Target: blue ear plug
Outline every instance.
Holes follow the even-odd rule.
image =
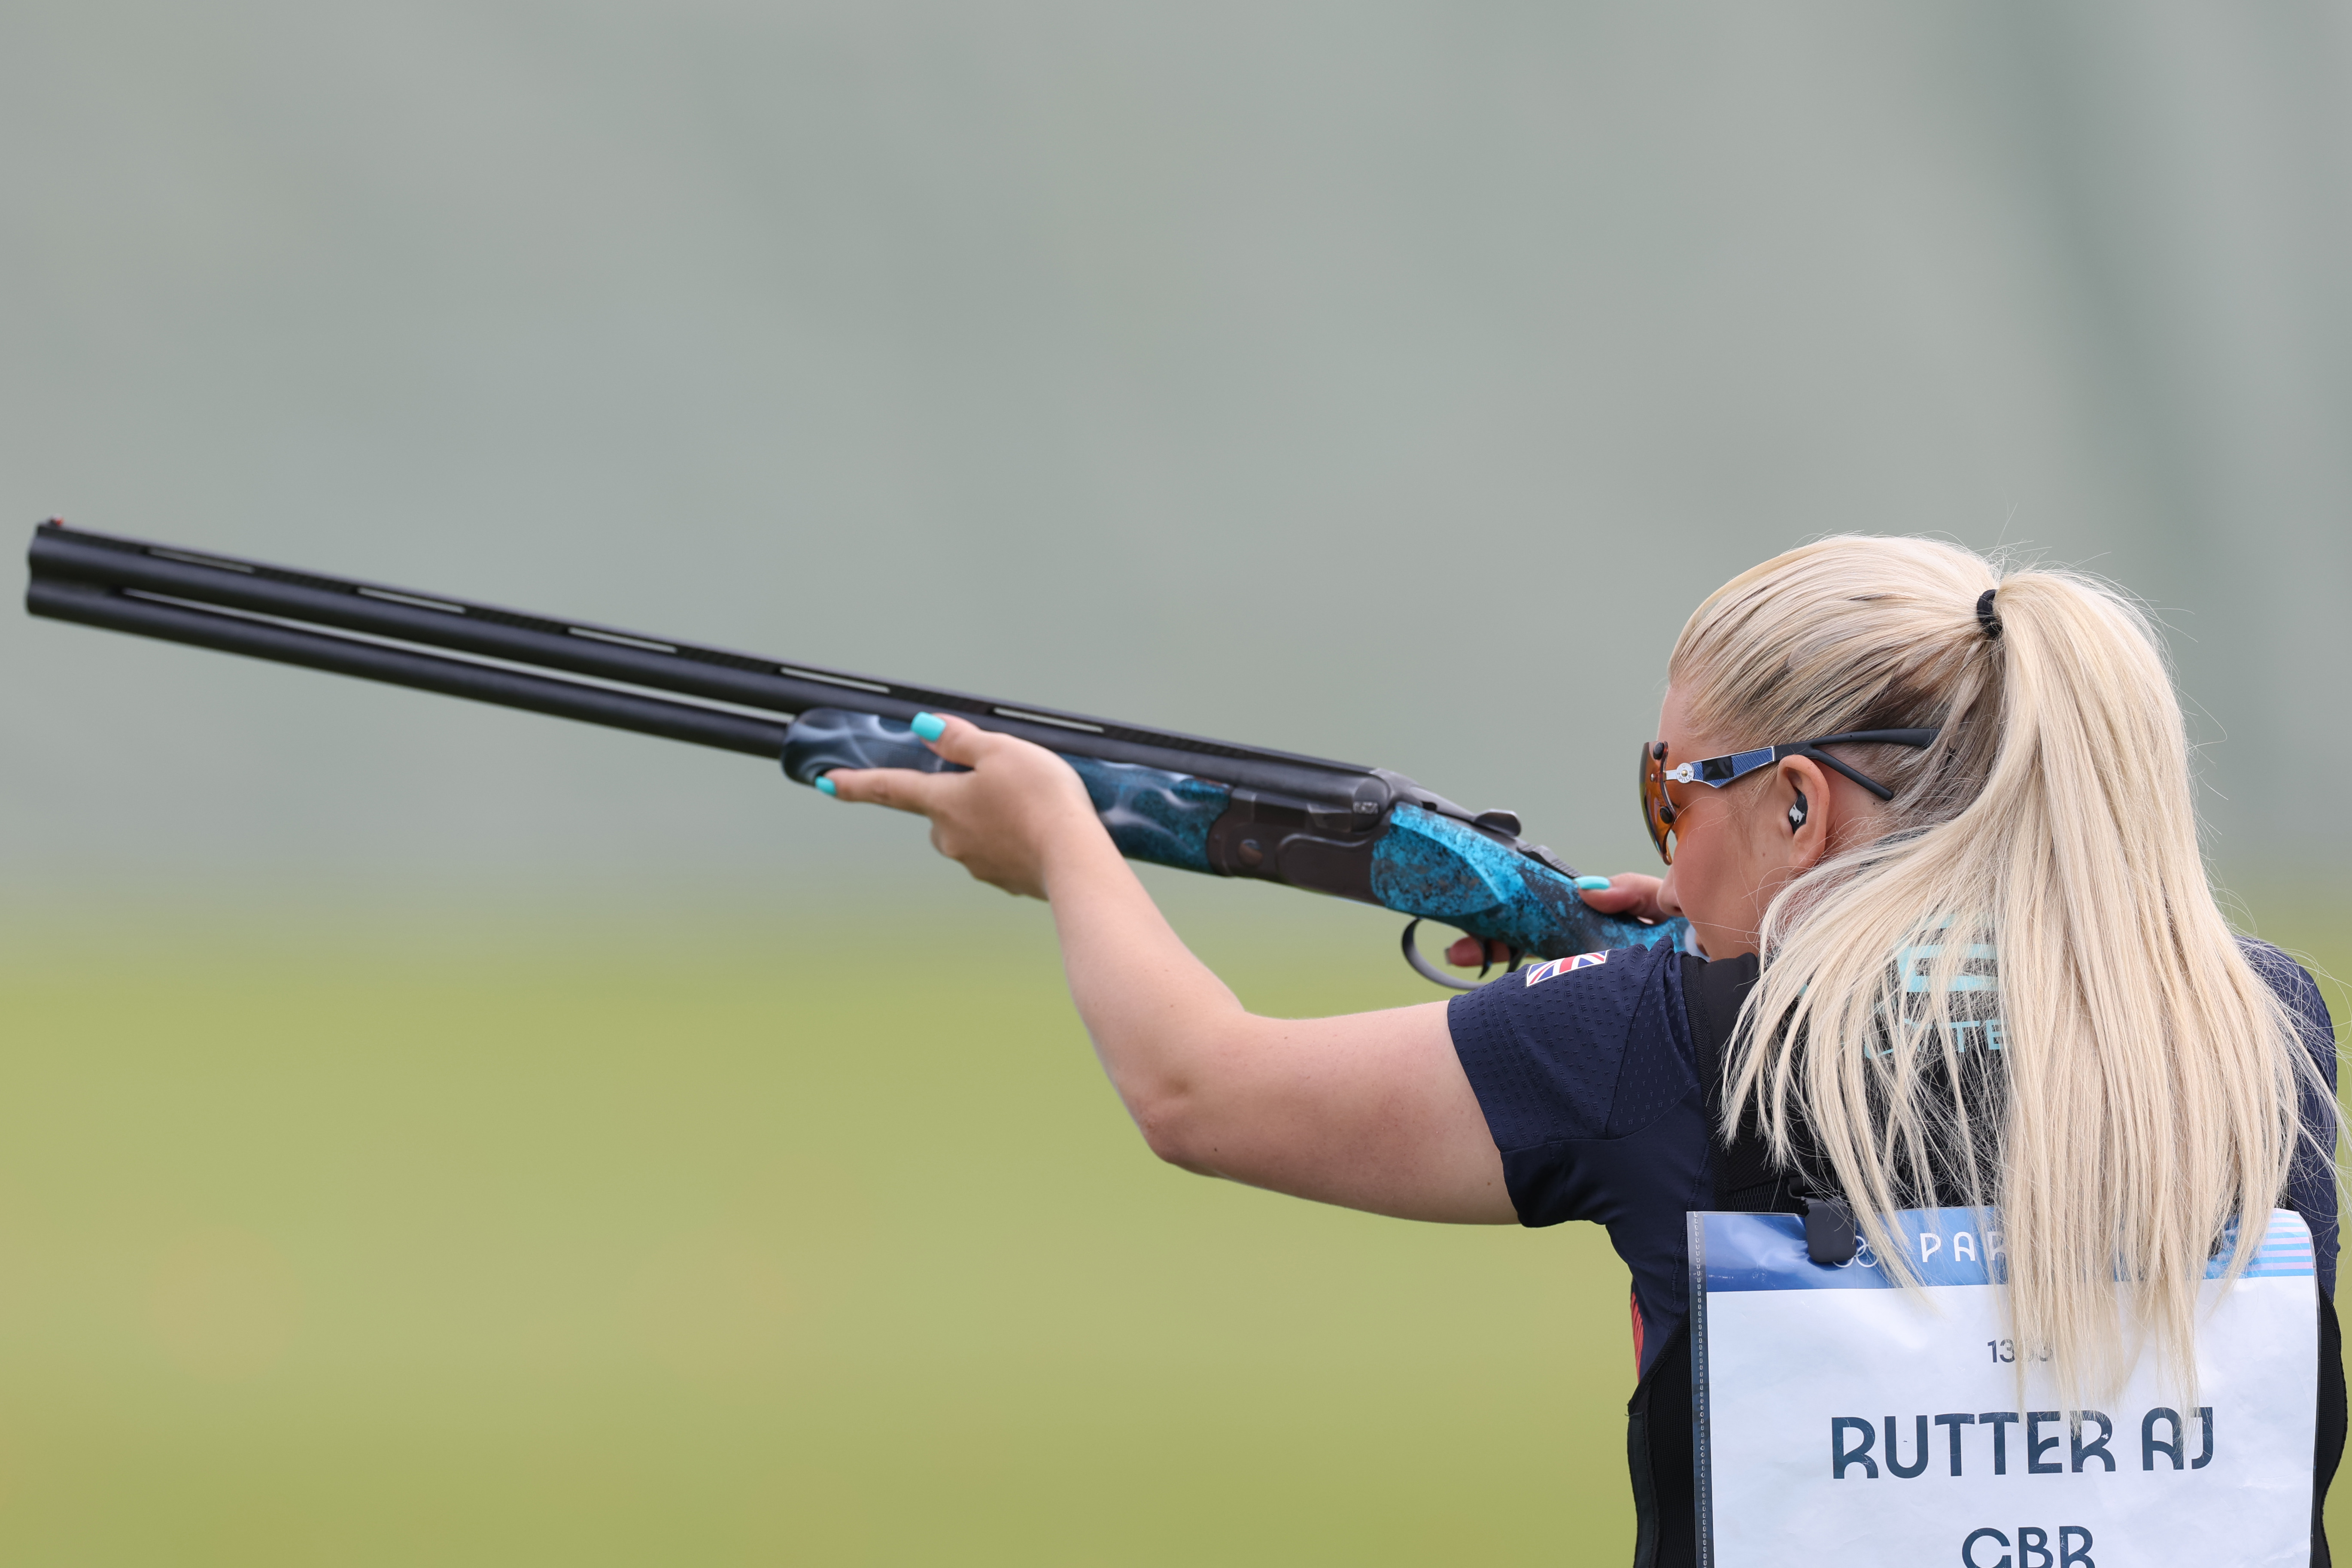
[[[828,796],[837,796],[837,789],[833,780],[828,775],[814,780],[814,788]]]
[[[923,741],[929,742],[938,741],[944,732],[946,721],[937,715],[923,711],[915,716],[910,726],[914,733]]]
[[[1612,886],[1610,879],[1597,876],[1583,876],[1576,879],[1576,886],[1583,891],[1605,890]]]

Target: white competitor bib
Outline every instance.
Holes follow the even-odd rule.
[[[1917,1568],[2137,1568],[2147,1564],[2295,1564],[2309,1563],[2316,1386],[2316,1276],[2307,1227],[2292,1212],[2275,1212],[2250,1271],[2228,1290],[2205,1285],[2197,1409],[2160,1384],[2150,1353],[2105,1410],[2064,1413],[2032,1367],[2030,1354],[2011,1344],[1989,1264],[2000,1258],[2000,1233],[1983,1234],[1976,1210],[1925,1210],[1893,1216],[1927,1288],[1918,1295],[1895,1289],[1865,1246],[1848,1265],[1817,1265],[1808,1256],[1800,1216],[1775,1214],[1695,1213],[1689,1215],[1700,1563],[1716,1568],[1781,1568],[1826,1563],[1916,1565]],[[2015,1376],[2020,1353],[2028,1353],[2027,1395],[2021,1407]]]

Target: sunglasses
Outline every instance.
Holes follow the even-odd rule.
[[[1842,732],[1799,742],[1717,756],[1666,768],[1667,745],[1660,741],[1643,743],[1641,766],[1642,809],[1650,836],[1665,865],[1673,864],[1677,810],[1667,790],[1668,783],[1703,784],[1717,790],[1787,757],[1806,756],[1849,778],[1884,802],[1894,798],[1894,791],[1818,748],[1839,743],[1888,743],[1925,750],[1940,732],[1933,728]]]

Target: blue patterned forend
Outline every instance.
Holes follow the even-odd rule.
[[[1123,856],[1198,872],[1209,871],[1206,847],[1210,828],[1230,803],[1229,789],[1185,775],[1139,765],[1064,755],[1081,779],[1096,809]],[[907,724],[871,714],[838,710],[811,710],[790,726],[782,762],[785,773],[797,782],[811,784],[832,769],[906,768],[929,773],[962,771],[923,745]]]
[[[1136,764],[1118,763],[1065,755],[1084,784],[1096,810],[1123,856],[1192,871],[1208,872],[1207,841],[1210,829],[1230,803],[1230,789],[1195,778]]]
[[[842,710],[814,709],[803,714],[788,728],[781,761],[785,774],[798,783],[814,785],[818,778],[835,769],[898,768],[931,773],[963,771],[935,754],[915,736],[909,725],[872,714]]]

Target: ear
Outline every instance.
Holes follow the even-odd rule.
[[[1769,832],[1778,840],[1791,871],[1807,871],[1826,857],[1834,835],[1839,803],[1827,772],[1809,757],[1782,759],[1769,785]]]

